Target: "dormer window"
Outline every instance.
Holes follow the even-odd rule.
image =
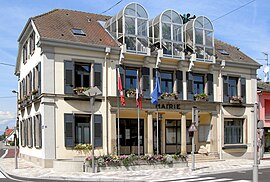
[[[147,53],[148,41],[148,34],[149,30],[148,23],[148,14],[146,10],[140,4],[134,3],[130,3],[132,4],[129,4],[121,11],[115,16],[109,20],[108,21],[105,25],[106,28],[111,34],[114,37],[125,46],[127,51],[129,52],[142,53]]]
[[[76,28],[72,28],[71,30],[74,35],[77,35],[86,36],[86,35],[83,31],[82,29]]]
[[[162,13],[150,21],[150,35],[152,43],[155,46],[159,49],[163,49],[163,54],[164,56],[177,57],[181,57],[184,49],[183,38],[183,23],[182,19],[178,13],[176,11],[172,10],[167,10]]]
[[[213,32],[214,34],[213,26],[210,20],[204,16],[200,16],[186,23],[185,28],[186,48],[190,50],[191,50],[192,53],[196,55],[196,61],[213,62],[214,60],[214,39]]]

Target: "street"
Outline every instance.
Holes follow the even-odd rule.
[[[173,182],[221,182],[225,181],[230,182],[252,182],[252,170],[248,170],[250,171],[243,171],[231,172],[215,174],[208,175],[194,176],[190,176],[172,180],[164,180],[164,182],[166,181]],[[259,169],[259,182],[269,182],[270,176],[270,168],[267,168],[263,169]]]

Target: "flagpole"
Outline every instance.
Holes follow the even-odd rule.
[[[156,105],[156,110],[157,114],[156,112],[157,127],[157,155],[159,155],[159,141],[158,143],[159,139],[159,126],[158,113],[158,105]]]
[[[138,156],[140,156],[140,101],[139,90],[140,88],[139,83],[140,85],[139,80],[139,72],[137,69],[137,92],[139,93],[136,93],[138,98],[135,99],[138,99],[137,110],[138,108]]]
[[[120,155],[120,130],[119,126],[120,128],[119,122],[120,124],[120,106],[119,102],[120,96],[119,92],[117,92],[117,105],[118,109],[117,114],[118,114],[117,127],[117,155]],[[119,71],[119,66],[117,71],[118,71],[117,77],[118,77]],[[117,79],[118,81],[118,78]]]

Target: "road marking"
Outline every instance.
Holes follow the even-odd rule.
[[[8,151],[7,149],[6,149],[4,154],[2,155],[0,159],[2,159],[7,155]]]
[[[1,172],[0,173],[0,178],[6,178]]]

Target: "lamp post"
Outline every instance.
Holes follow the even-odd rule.
[[[14,135],[15,151],[14,157],[15,159],[15,169],[18,169],[18,165],[17,152],[17,136],[16,132],[17,134],[18,119],[18,102],[17,104],[18,100],[18,92],[16,90],[12,90],[12,93],[16,94],[16,100],[17,98],[16,103],[16,116],[15,131]]]
[[[89,96],[90,101],[90,105],[91,121],[91,136],[92,152],[92,173],[95,173],[95,168],[94,151],[95,145],[94,141],[95,143],[94,137],[95,135],[94,130],[95,132],[94,127],[94,109],[93,109],[95,101],[95,97],[101,95],[102,93],[98,88],[98,87],[94,86],[96,87],[93,87],[89,89],[84,92],[83,93],[88,96]]]
[[[253,141],[254,155],[253,173],[253,182],[258,182],[258,162],[257,147],[257,107],[258,103],[255,103],[254,106],[254,128],[253,133],[254,131],[253,135],[254,135]]]

